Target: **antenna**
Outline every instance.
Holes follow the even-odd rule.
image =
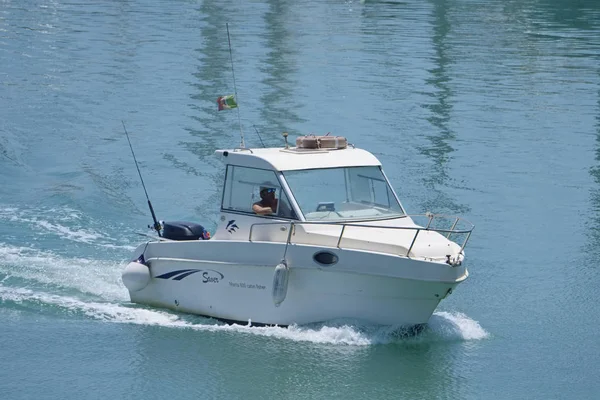
[[[244,138],[244,134],[243,134],[240,115],[238,98],[236,86],[235,76],[233,63],[232,52],[228,23],[226,23],[228,41],[230,56],[231,65],[233,80],[235,97],[238,105],[237,108],[238,120],[241,138],[241,142],[240,146],[241,148],[245,148]]]
[[[161,226],[157,220],[144,183],[137,161],[131,144],[130,139],[123,120],[122,119],[122,124],[128,141],[137,170],[144,190],[147,200],[148,204],[153,220],[154,224],[153,228],[157,231],[159,237],[161,237]]]

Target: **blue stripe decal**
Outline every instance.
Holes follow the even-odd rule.
[[[155,277],[157,278],[164,279],[168,279],[176,275],[187,272],[192,271],[198,272],[199,270],[183,269],[185,270],[180,270],[172,271]]]
[[[186,272],[172,279],[175,280],[181,280],[190,275],[202,271],[200,270],[191,270],[193,271]]]

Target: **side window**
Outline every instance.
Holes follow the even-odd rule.
[[[261,201],[260,192],[261,188],[267,187],[275,189],[276,197],[280,200],[276,211],[276,215],[287,218],[295,218],[291,209],[287,196],[283,193],[275,172],[267,170],[228,165],[226,175],[222,205],[223,209],[254,214],[252,207],[254,203]]]
[[[357,202],[390,207],[390,193],[388,192],[387,183],[379,176],[374,175],[372,170],[358,167],[349,169],[348,176],[351,195],[352,199]]]

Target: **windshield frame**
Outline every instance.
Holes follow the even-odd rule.
[[[281,171],[280,179],[287,190],[290,202],[292,203],[301,220],[314,223],[343,223],[354,222],[377,221],[403,218],[408,215],[385,173],[381,166],[371,166],[350,166],[306,169],[296,170]],[[335,219],[306,218],[308,211],[302,208],[301,204],[293,189],[300,190],[303,188],[290,184],[289,178],[291,174],[313,171],[342,170],[344,175],[344,187],[346,197],[350,196],[348,171],[357,168],[376,168],[381,175],[377,177],[366,177],[369,179],[380,181],[384,183],[389,199],[390,206],[388,210],[397,212],[397,214],[360,217],[351,217]],[[392,201],[396,203],[400,211],[393,210]],[[377,206],[376,202],[371,205]]]

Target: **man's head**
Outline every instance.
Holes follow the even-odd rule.
[[[260,197],[263,199],[273,199],[275,198],[276,188],[265,186],[261,186],[260,189]]]

